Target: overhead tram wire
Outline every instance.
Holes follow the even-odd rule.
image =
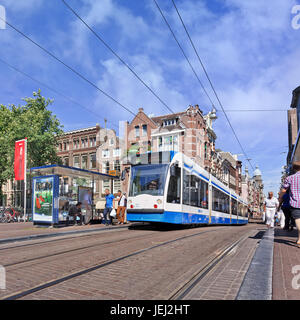
[[[24,72],[13,66],[6,61],[1,58],[0,57],[0,61],[4,64],[8,66],[17,72],[37,83],[43,86],[53,92],[61,96],[66,100],[72,102],[72,103],[77,105],[82,108],[94,115],[104,120],[101,116],[88,108],[77,102],[71,98],[64,94],[60,92],[46,84],[34,78],[28,74]],[[109,121],[110,124],[116,128],[120,128],[117,125]]]
[[[227,109],[224,111],[229,112],[285,112],[289,110],[287,109]]]
[[[15,27],[6,20],[4,20],[0,15],[0,19],[6,23],[9,26],[28,40],[43,51],[59,62],[78,76],[85,81],[95,88],[108,98],[125,110],[142,121],[144,120],[140,118],[134,112],[122,104],[114,98],[107,93],[101,89],[91,81],[84,76],[73,68],[68,65],[60,59],[58,58],[52,53],[33,40],[31,38]]]
[[[204,86],[198,76],[196,72],[188,58],[185,52],[179,42],[171,27],[165,17],[163,13],[156,0],[153,0],[162,17],[167,25],[170,31],[182,52],[182,53],[187,61],[194,74],[198,81],[205,94],[214,108],[216,108],[213,102]]]
[[[181,22],[189,39],[196,54],[204,72],[216,97],[221,108],[228,122],[229,126],[230,126],[237,141],[246,158],[247,159],[248,157],[236,133],[225,111],[221,102],[215,89],[203,63],[198,53],[187,29],[179,12],[174,1],[175,0],[172,0],[173,5],[175,8]],[[248,161],[252,169],[254,170],[254,168],[250,160],[246,160]],[[153,1],[157,2],[155,0]]]
[[[133,68],[128,65],[111,47],[108,43],[104,41],[100,35],[94,30],[89,25],[84,19],[80,17],[78,13],[68,4],[67,4],[65,0],[61,0],[67,8],[87,27],[96,37],[119,61],[130,70],[131,73],[149,90],[171,113],[174,113],[174,111],[156,94],[153,89],[147,85],[143,79],[133,70]]]

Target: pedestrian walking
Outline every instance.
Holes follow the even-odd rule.
[[[81,208],[82,204],[83,203],[79,202],[75,205],[72,205],[69,209],[69,216],[73,216],[74,220],[74,224],[75,226],[79,224],[77,222],[77,218],[78,216],[80,220],[79,225],[82,225],[82,219]],[[67,226],[69,223],[69,218],[67,218]]]
[[[274,224],[275,214],[277,210],[279,204],[278,199],[273,196],[273,192],[269,192],[268,195],[268,197],[265,201],[264,206],[264,210],[266,218],[266,223],[268,228],[274,228]]]
[[[290,198],[289,194],[289,190],[287,190],[287,192],[283,194],[279,203],[278,211],[281,209],[283,211],[285,218],[285,224],[283,229],[292,231],[293,230],[294,222],[295,224],[294,219],[291,214]]]
[[[283,200],[283,197],[287,192],[289,189],[289,202],[290,206],[291,214],[295,221],[296,226],[298,230],[298,238],[296,243],[300,249],[300,165],[298,164],[294,164],[292,169],[294,174],[291,175],[286,178],[282,186],[280,197],[280,201]]]
[[[113,194],[111,194],[109,189],[105,189],[105,197],[106,201],[104,211],[104,222],[106,226],[110,223],[107,222],[110,222],[113,226],[113,222],[111,216],[110,218],[110,214],[112,210],[114,207],[114,198]]]
[[[118,204],[117,212],[116,216],[117,214],[118,223],[120,224],[124,224],[125,215],[127,203],[127,200],[125,194],[122,194],[121,190],[119,190],[118,193],[118,198],[116,200]]]

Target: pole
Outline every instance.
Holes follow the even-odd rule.
[[[25,138],[25,153],[24,170],[24,222],[26,222],[26,207],[27,205],[26,200],[27,196],[26,198],[27,192],[27,169],[26,171],[27,167],[27,138]]]

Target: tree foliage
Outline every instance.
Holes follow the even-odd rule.
[[[14,178],[14,155],[15,141],[27,138],[27,168],[49,164],[60,163],[60,158],[56,155],[57,145],[57,137],[63,132],[62,127],[58,119],[47,108],[54,101],[52,100],[43,98],[40,91],[33,93],[33,97],[21,99],[27,103],[22,106],[9,105],[9,106],[0,105],[0,194],[1,192],[1,186],[9,179]]]

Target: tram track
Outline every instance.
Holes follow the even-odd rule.
[[[44,289],[54,287],[59,284],[66,281],[77,278],[83,275],[90,273],[94,271],[124,260],[131,257],[139,255],[143,253],[148,252],[157,248],[168,245],[183,240],[192,238],[201,235],[218,231],[222,227],[212,230],[207,230],[179,237],[156,244],[152,246],[137,250],[122,256],[112,259],[106,261],[99,264],[96,264],[90,267],[86,267],[82,269],[66,274],[62,276],[45,282],[24,290],[12,293],[8,295],[1,298],[1,299],[6,300],[14,300],[22,298],[34,293],[41,291]],[[142,237],[146,237],[143,234]]]
[[[145,238],[145,234],[140,236],[132,237],[128,237],[110,241],[99,243],[97,243],[93,245],[87,245],[83,247],[71,249],[72,250],[67,250],[54,253],[46,255],[36,257],[25,260],[19,261],[12,263],[8,264],[4,264],[3,267],[10,267],[33,261],[37,261],[43,259],[57,256],[67,254],[74,252],[78,252],[83,253],[82,251],[87,251],[94,248],[99,248],[106,245],[117,243],[120,241],[133,240],[137,240],[143,238]]]
[[[204,266],[199,270],[185,283],[173,293],[169,296],[167,300],[183,300],[198,284],[202,280],[222,262],[224,258],[228,256],[232,252],[243,242],[248,238],[251,232],[241,237],[241,238],[227,246],[219,253],[214,257]]]
[[[131,226],[127,227],[115,226],[116,227],[102,228],[100,229],[82,230],[71,231],[66,233],[44,234],[16,238],[0,239],[0,245],[6,245],[9,243],[15,243],[31,241],[37,241],[42,238],[53,238],[57,237],[60,239],[53,239],[31,243],[22,244],[8,247],[0,247],[0,251],[7,249],[12,249],[16,248],[32,246],[37,245],[44,243],[49,243],[71,239],[82,237],[90,237],[100,233],[105,233],[113,231],[126,231]]]

